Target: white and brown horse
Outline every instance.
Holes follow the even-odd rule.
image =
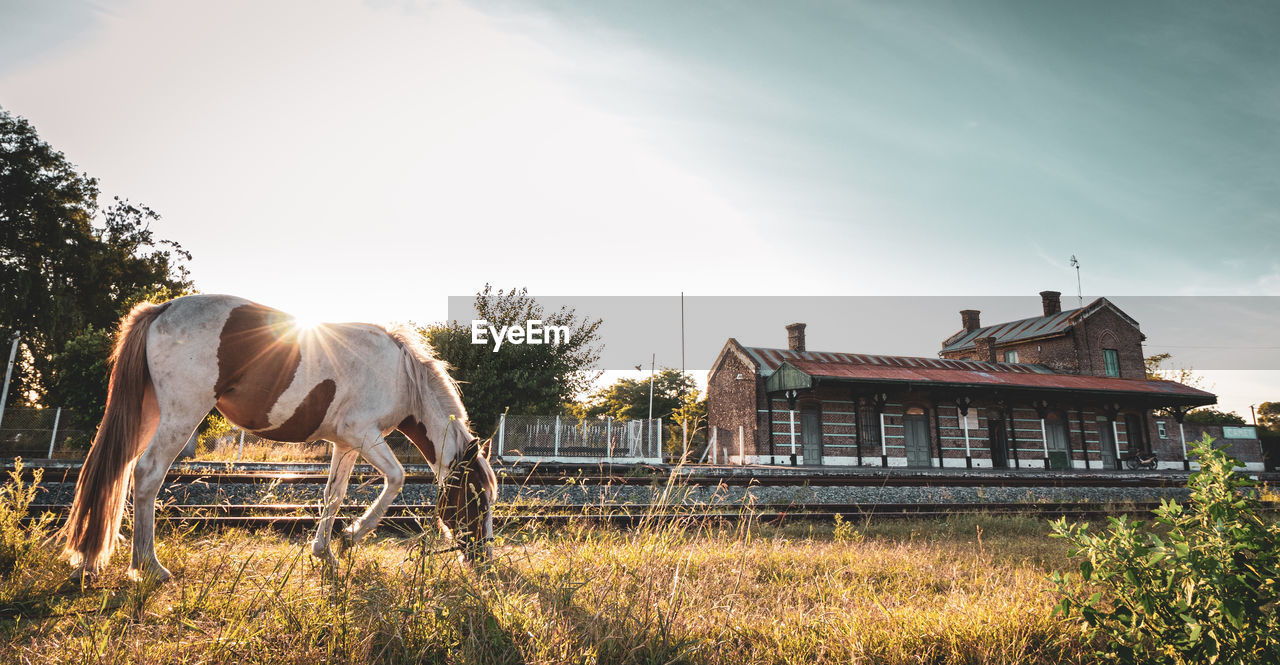
[[[167,470],[202,419],[215,407],[231,422],[264,438],[284,442],[332,441],[334,450],[312,553],[330,563],[337,562],[329,546],[334,516],[341,505],[358,452],[385,476],[385,487],[374,504],[342,534],[352,544],[374,528],[404,483],[404,471],[383,437],[398,428],[420,449],[441,482],[438,518],[469,559],[488,556],[497,483],[487,459],[487,445],[472,434],[459,392],[447,369],[413,332],[365,324],[327,324],[306,329],[282,312],[234,296],[192,295],[158,305],[140,304],[123,320],[115,348],[105,415],[80,473],[71,510],[60,534],[65,540],[65,552],[86,576],[96,574],[109,560],[121,525],[128,482],[133,477],[134,529],[130,575],[166,579],[171,575],[157,560],[154,547],[155,501]]]

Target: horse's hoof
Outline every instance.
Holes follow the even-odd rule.
[[[355,532],[350,529],[343,529],[338,534],[335,544],[340,553],[345,553],[345,551],[353,547],[356,543],[356,539]]]
[[[161,584],[171,579],[172,575],[170,571],[162,566],[142,568],[129,568],[126,573],[127,578],[135,582],[150,582],[156,584]]]
[[[71,574],[69,579],[73,583],[79,585],[88,585],[93,583],[98,578],[98,572],[81,566],[76,568]]]
[[[315,553],[315,555],[323,565],[325,572],[331,572],[336,571],[339,567],[339,561],[331,550],[326,549],[326,550],[320,553]]]

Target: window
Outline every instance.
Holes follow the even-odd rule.
[[[1109,377],[1120,377],[1120,372],[1117,349],[1103,349],[1103,355],[1105,375]]]
[[[1168,438],[1166,427],[1166,423],[1163,421],[1157,421],[1157,426],[1158,434],[1160,438]]]
[[[1004,363],[1018,363],[1018,352],[1015,350],[1004,351]]]

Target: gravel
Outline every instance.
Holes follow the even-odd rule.
[[[1189,489],[1177,487],[940,487],[902,486],[675,486],[664,501],[694,505],[724,505],[814,503],[846,504],[869,503],[919,503],[923,504],[1047,502],[1133,502],[1188,498]],[[188,505],[199,504],[256,504],[279,503],[319,504],[325,485],[317,483],[254,483],[220,484],[198,481],[190,483],[170,483],[162,488],[159,499],[162,504]],[[544,502],[570,504],[645,504],[662,503],[666,485],[569,485],[501,485],[499,502]],[[435,501],[435,486],[431,484],[406,484],[395,501],[400,504],[429,504]],[[380,479],[364,483],[352,483],[344,503],[367,504],[374,500],[383,487]],[[46,482],[37,503],[66,504],[72,500],[73,483]]]

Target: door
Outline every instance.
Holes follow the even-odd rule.
[[[1099,417],[1097,423],[1102,464],[1103,469],[1116,469],[1116,441],[1112,423],[1105,418]]]
[[[1008,468],[1006,423],[1000,414],[988,415],[988,441],[993,468]]]
[[[810,407],[802,409],[801,416],[801,431],[803,450],[803,464],[808,465],[820,465],[822,461],[822,428],[820,414],[817,409]]]
[[[912,407],[904,417],[905,443],[908,467],[931,467],[931,451],[928,419],[923,410],[917,407]]]
[[[1125,415],[1125,425],[1127,445],[1128,454],[1149,453],[1150,448],[1146,440],[1141,417],[1136,414],[1130,413]]]
[[[1071,469],[1069,442],[1065,421],[1061,413],[1051,412],[1046,415],[1045,424],[1047,440],[1046,445],[1048,453],[1049,464],[1051,469]]]

